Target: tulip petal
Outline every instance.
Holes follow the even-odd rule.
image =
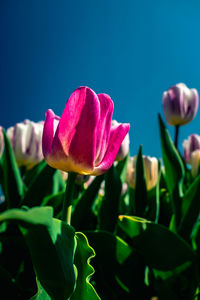
[[[46,158],[46,156],[51,154],[51,149],[53,140],[60,118],[54,114],[54,112],[50,109],[48,110],[47,110],[44,124],[42,140],[42,149],[44,157]]]
[[[94,91],[87,87],[80,87],[73,92],[68,101],[66,105],[63,113],[60,119],[59,125],[55,137],[55,144],[59,141],[66,156],[68,156],[71,158],[71,162],[81,166],[84,165],[84,169],[89,171],[93,170],[94,166],[96,142],[96,131],[97,125],[99,121],[100,115],[100,104],[97,96]],[[52,148],[56,147],[53,140]]]
[[[189,120],[193,119],[197,112],[199,103],[199,97],[198,93],[196,89],[192,89],[190,90],[191,94],[190,101],[188,107],[186,115],[187,119]]]
[[[102,160],[105,155],[109,141],[111,125],[113,110],[114,106],[113,102],[110,97],[106,94],[98,94],[98,96],[100,103],[100,119],[97,127],[96,136],[96,150],[95,161],[95,165],[98,165]]]
[[[106,153],[102,161],[99,165],[95,167],[93,173],[92,171],[91,175],[98,175],[102,174],[108,170],[111,166],[112,165],[119,150],[121,144],[129,130],[130,126],[130,124],[123,123],[125,124],[121,124],[117,127],[111,128],[110,134],[109,145],[108,145]]]

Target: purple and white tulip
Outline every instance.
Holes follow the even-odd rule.
[[[143,155],[144,168],[144,172],[146,184],[147,191],[152,189],[156,186],[158,179],[158,162],[157,158]],[[130,157],[129,160],[127,170],[127,177],[126,179],[130,187],[132,187],[134,190],[136,183],[136,166],[137,156],[133,156],[135,157]]]
[[[183,83],[179,83],[169,88],[168,91],[163,92],[162,100],[163,110],[165,118],[168,124],[175,126],[182,125],[184,125],[188,123],[193,120],[196,115],[198,108],[199,102],[199,98],[198,91],[195,89],[190,89]]]
[[[186,141],[185,139],[182,144],[183,148],[183,152],[184,158],[187,163],[191,163],[191,157],[192,153],[196,150],[200,150],[200,136],[196,134],[191,134]]]
[[[46,117],[44,125],[43,138],[42,142],[43,146],[43,152],[46,162],[52,167],[68,172],[75,172],[84,175],[100,175],[107,171],[112,165],[119,150],[121,144],[129,130],[130,124],[120,124],[114,128],[111,127],[112,116],[113,112],[113,102],[107,94],[97,94],[88,87],[78,87],[71,95],[66,104],[65,108],[61,117],[56,116],[53,111],[49,109],[46,113]]]
[[[40,162],[44,158],[42,152],[42,138],[43,126],[44,122],[43,121],[36,123],[26,119],[23,123],[18,123],[14,126],[7,129],[7,135],[11,143],[15,156],[17,163],[19,167],[25,167],[26,169],[30,169]]]

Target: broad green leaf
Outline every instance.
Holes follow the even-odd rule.
[[[102,201],[99,213],[99,229],[102,230],[106,230],[112,232],[115,230],[117,224],[117,220],[119,211],[119,206],[122,188],[122,183],[119,175],[117,171],[115,166],[113,165],[105,174],[105,194]]]
[[[12,221],[18,224],[24,236],[29,249],[36,275],[43,288],[52,299],[67,300],[73,292],[75,287],[75,271],[73,266],[75,246],[74,235],[75,233],[72,227],[59,220],[52,217],[53,211],[51,207],[36,207],[34,208],[25,210],[21,209],[12,209],[0,214],[0,222],[8,221]]]
[[[72,226],[73,226],[78,230],[84,230],[91,229],[91,224],[94,217],[93,210],[92,212],[92,207],[98,194],[101,184],[104,178],[104,174],[96,177],[82,195],[74,209],[72,216]]]
[[[74,262],[76,266],[78,275],[77,277],[76,288],[73,294],[70,299],[71,300],[100,300],[100,299],[91,283],[90,282],[91,277],[94,273],[94,268],[90,265],[90,261],[95,255],[95,253],[93,249],[89,244],[87,238],[84,234],[80,232],[76,232],[75,237],[76,237],[77,245]]]
[[[4,150],[2,156],[1,162],[2,170],[2,174],[1,178],[2,182],[2,189],[5,195],[7,204],[7,208],[14,208],[19,207],[20,201],[23,195],[24,189],[24,187],[22,179],[16,161],[10,142],[6,134],[4,129],[3,128],[4,140]]]
[[[38,279],[35,280],[37,280],[37,284],[38,290],[37,294],[30,298],[32,299],[29,300],[50,300],[52,299],[45,290],[40,283]]]
[[[157,296],[161,299],[166,300],[170,299],[177,300],[181,299],[182,300],[194,299],[195,292],[197,288],[199,282],[198,269],[198,265],[195,263],[191,263],[187,262],[181,265],[176,268],[169,271],[160,271],[153,269],[152,271],[154,275],[154,287],[157,292]]]
[[[159,120],[160,134],[161,142],[162,154],[165,170],[165,178],[167,185],[168,189],[172,195],[176,186],[180,187],[179,188],[180,193],[182,193],[182,186],[185,174],[185,171],[183,163],[181,158],[176,148],[175,147],[173,142],[162,120],[160,114],[159,116]]]
[[[145,260],[146,264],[158,270],[168,270],[173,269],[187,262],[194,262],[197,257],[192,249],[182,238],[171,231],[165,226],[153,223],[144,219],[131,216],[119,216],[119,225],[124,232],[131,238],[132,245],[135,250],[142,254]]]
[[[180,224],[178,230],[179,234],[185,238],[188,239],[196,222],[200,212],[200,201],[199,197],[200,191],[200,174],[193,182],[185,193],[182,200],[181,215],[181,219]]]
[[[130,295],[132,295],[133,300],[135,296],[142,297],[143,291],[145,294],[144,279],[144,264],[141,255],[134,251],[130,245],[118,236],[113,234],[106,231],[86,231],[85,234],[87,235],[90,245],[94,248],[96,255],[93,264],[95,268],[94,279],[98,288],[99,294],[103,296],[107,299],[129,299]]]

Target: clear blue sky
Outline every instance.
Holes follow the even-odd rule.
[[[162,93],[172,85],[181,82],[200,91],[200,2],[196,0],[139,1],[129,0],[30,0],[0,0],[0,97],[1,101],[0,116],[0,124],[6,128],[27,118],[36,121],[44,119],[46,110],[51,107],[57,115],[61,115],[67,99],[75,88],[82,85],[90,86],[97,93],[105,92],[112,97],[115,107],[113,117],[120,122],[131,122],[130,137],[131,156],[137,153],[139,145],[143,143],[143,154],[159,157],[161,153],[160,146],[157,115],[159,112],[163,115],[161,103]],[[193,122],[181,128],[180,145],[182,140],[192,133],[200,134],[200,111]],[[172,128],[168,127],[172,135]]]

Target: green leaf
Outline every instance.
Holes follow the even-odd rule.
[[[50,300],[52,299],[45,290],[40,283],[38,279],[35,280],[37,280],[37,284],[38,290],[37,294],[30,298],[32,299],[29,300]]]
[[[36,165],[34,167],[30,169],[25,172],[23,180],[25,185],[29,188],[35,182],[37,177],[40,176],[41,176],[40,173],[42,174],[42,172],[47,165],[46,161],[44,159],[41,161]],[[53,180],[52,185],[52,192],[55,193],[59,192],[61,190],[65,190],[66,183],[65,182],[59,170],[54,170]]]
[[[91,248],[88,242],[87,238],[84,234],[80,232],[76,232],[75,236],[77,241],[77,246],[75,254],[75,258],[74,261],[77,268],[78,274],[76,286],[76,288],[70,300],[96,300],[100,299],[90,281],[91,276],[94,274],[94,268],[90,265],[90,261],[95,255],[93,248]]]
[[[62,191],[56,194],[52,194],[45,197],[42,202],[41,206],[49,206],[53,207],[54,212],[54,216],[56,216],[61,213],[62,207],[63,207],[64,195],[64,193],[66,192]]]
[[[159,161],[158,166],[158,179],[157,183],[155,187],[149,191],[147,191],[147,203],[146,207],[145,218],[152,221],[155,221],[155,223],[158,223],[159,218],[160,206],[160,192],[161,194],[160,187],[161,170],[161,166]]]
[[[180,235],[187,239],[189,238],[193,228],[194,227],[200,212],[200,203],[199,199],[200,189],[200,174],[193,182],[185,193],[182,200],[181,215],[181,219],[178,231]]]
[[[159,116],[159,120],[160,134],[161,140],[162,154],[165,170],[165,177],[166,183],[170,193],[173,194],[173,192],[176,186],[180,187],[179,188],[180,193],[182,193],[182,187],[185,174],[185,171],[183,163],[181,158],[166,128],[162,120],[160,114]]]
[[[129,159],[129,154],[127,154],[125,158],[123,160],[119,161],[116,167],[117,170],[119,175],[122,182],[122,183],[125,182],[127,174],[128,161]]]
[[[15,156],[14,154],[9,140],[4,129],[3,128],[4,140],[4,149],[1,160],[2,172],[1,180],[2,182],[2,189],[5,195],[7,204],[7,208],[15,208],[19,206],[21,198],[22,198],[24,190],[24,187],[22,179],[16,161]]]
[[[147,193],[145,177],[144,168],[144,164],[142,154],[142,146],[140,146],[139,151],[137,156],[136,165],[136,180],[134,198],[134,207],[135,215],[139,216],[140,217],[144,217],[146,205],[147,205]]]
[[[131,243],[134,249],[135,249],[142,254],[145,260],[146,264],[158,270],[168,270],[173,269],[186,262],[194,262],[196,259],[196,255],[192,249],[182,238],[171,231],[165,226],[153,223],[144,219],[132,216],[119,216],[119,225],[124,232],[131,238]]]
[[[130,245],[118,236],[113,234],[106,231],[86,231],[85,234],[87,235],[90,245],[94,248],[96,255],[94,259],[94,264],[95,270],[94,279],[98,288],[99,294],[103,296],[107,299],[127,299],[131,299],[135,297],[138,299],[142,299],[143,292],[145,292],[144,281],[144,264],[141,255],[134,251]],[[128,296],[132,294],[132,298]]]
[[[75,273],[73,264],[75,247],[74,237],[75,233],[72,227],[59,220],[52,217],[53,211],[51,207],[36,207],[28,210],[18,209],[12,209],[0,214],[0,222],[8,221],[12,221],[18,224],[24,236],[29,249],[36,275],[42,286],[51,298],[52,299],[67,300],[73,292],[75,287]]]
[[[119,175],[117,171],[115,166],[113,165],[105,174],[105,194],[102,201],[99,213],[99,229],[102,230],[106,230],[112,232],[115,230],[117,223],[118,214],[119,210],[119,206],[122,188],[122,183]]]
[[[200,252],[200,222],[198,221],[195,226],[193,231],[192,234],[191,238],[192,242],[193,249],[199,254]]]
[[[102,182],[104,178],[104,174],[96,177],[85,191],[79,200],[73,212],[72,217],[72,226],[73,226],[78,230],[84,230],[91,229],[91,225],[92,221],[94,215],[92,211],[92,207],[97,196]]]
[[[53,179],[59,171],[48,166],[44,160],[38,167],[38,168],[35,173],[34,171],[35,176],[30,181],[23,199],[22,200],[21,205],[27,206],[29,207],[40,206],[44,197],[48,195],[50,195],[54,192],[59,192],[55,189],[54,185],[56,184],[57,186],[57,182]]]

